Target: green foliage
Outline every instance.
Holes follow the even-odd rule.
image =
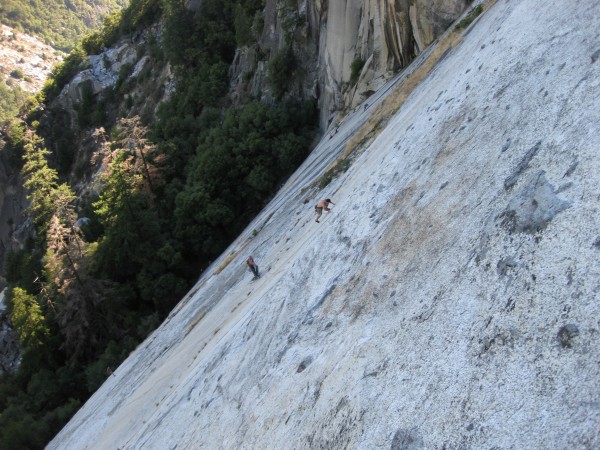
[[[350,68],[351,69],[350,84],[353,85],[358,81],[361,71],[364,66],[365,62],[362,58],[358,57],[352,61]]]
[[[86,386],[89,393],[93,393],[112,373],[137,345],[137,341],[126,335],[125,339],[119,341],[111,340],[105,348],[104,352],[94,362],[87,366],[85,370]]]
[[[256,38],[262,30],[262,24],[256,23],[257,17],[262,17],[261,11],[264,6],[264,0],[247,0],[247,1],[236,3],[234,7],[234,23],[236,42],[238,47],[241,47],[252,44],[256,42]]]
[[[269,106],[253,100],[240,109],[228,111],[224,116],[222,124],[212,129],[197,148],[196,155],[189,168],[186,186],[176,199],[175,220],[177,236],[184,241],[184,248],[207,260],[215,256],[252,217],[262,206],[264,201],[304,158],[310,136],[307,132],[312,122],[311,108],[305,105],[290,103],[278,106]]]
[[[76,146],[75,137],[72,131],[68,128],[53,130],[53,142],[54,146],[53,157],[53,162],[55,163],[56,169],[59,175],[67,174],[71,167],[74,161]],[[93,115],[89,119],[86,116],[86,120],[93,124]],[[57,119],[57,124],[60,123]]]
[[[253,34],[259,36],[262,31],[264,28],[264,19],[263,14],[259,11],[257,11],[254,15],[253,21],[252,24],[252,30]]]
[[[93,116],[95,100],[92,89],[91,83],[87,83],[82,85],[81,86],[81,91],[82,99],[80,103],[76,107],[78,118],[80,128],[86,128],[93,124]]]
[[[61,428],[81,405],[81,400],[75,398],[78,391],[76,387],[77,377],[71,371],[61,368],[56,371],[45,369],[41,369],[30,377],[23,388],[20,379],[24,376],[22,369],[17,376],[3,376],[0,381],[0,448],[7,449],[43,449],[45,445]]]
[[[20,120],[15,118],[11,120],[8,127],[7,132],[8,137],[14,147],[23,147],[24,142],[25,130],[25,124]]]
[[[17,116],[21,108],[26,102],[28,94],[19,87],[20,86],[15,85],[9,88],[3,78],[0,82],[0,123],[11,119]]]
[[[220,61],[230,62],[235,52],[236,43],[234,21],[234,3],[229,0],[207,0],[202,2],[201,9],[197,15],[193,15],[185,8],[183,3],[170,3],[166,6],[165,13],[166,17],[165,24],[164,43],[167,57],[172,64],[181,68],[193,68],[205,64],[213,64]]]
[[[24,165],[22,171],[25,180],[24,185],[27,192],[27,197],[30,202],[29,210],[33,216],[34,223],[38,232],[38,236],[44,236],[50,219],[55,209],[55,194],[58,187],[58,173],[48,165],[47,157],[50,153],[47,149],[38,147],[42,144],[36,141],[30,141],[25,146]]]
[[[31,139],[21,133],[20,124],[15,122],[12,136],[15,141],[23,140],[25,150],[23,174],[38,235],[37,247],[10,254],[7,260],[7,280],[11,286],[8,304],[10,317],[25,351],[18,373],[15,377],[0,377],[0,393],[10,393],[0,401],[0,448],[43,448],[45,444],[67,421],[89,394],[88,388],[93,389],[104,379],[98,372],[108,364],[116,365],[121,362],[140,340],[138,332],[147,333],[146,326],[156,325],[156,319],[148,321],[138,330],[143,317],[155,317],[144,313],[136,320],[136,313],[127,310],[128,303],[122,289],[119,301],[108,301],[105,308],[98,294],[106,292],[108,298],[118,291],[105,281],[92,278],[88,268],[96,246],[85,243],[74,226],[77,217],[73,206],[74,194],[66,184],[59,182],[56,171],[47,166],[49,153],[38,139]],[[106,337],[109,327],[113,336],[118,336],[118,352]],[[46,247],[43,270],[39,267],[42,240]],[[146,255],[151,256],[152,248],[145,248]],[[172,253],[166,252],[171,260],[176,260]],[[123,331],[129,328],[133,329],[130,334]],[[37,274],[38,278],[35,283],[32,279]],[[154,240],[151,244],[160,247]],[[30,293],[37,292],[38,298]],[[43,342],[44,350],[39,350]]]
[[[24,249],[17,251],[9,252],[6,258],[5,271],[5,277],[7,282],[13,286],[19,286],[30,292],[36,292],[36,287],[34,283],[36,275],[40,273],[40,269],[39,258],[35,258],[40,255],[35,255],[32,242],[28,241]]]
[[[103,24],[101,29],[84,37],[81,43],[82,47],[88,55],[98,54],[106,47],[108,47],[116,41],[121,33],[120,30],[120,25],[122,20],[123,12],[122,10],[120,11],[116,11],[104,17]]]
[[[45,442],[44,436],[49,435],[48,430],[43,422],[38,422],[31,413],[28,412],[24,406],[16,404],[12,404],[1,413],[0,420],[0,444],[1,448],[12,449],[43,449]]]
[[[22,120],[14,118],[8,124],[6,128],[6,134],[8,145],[4,150],[6,154],[8,162],[15,168],[19,169],[23,163],[22,159],[25,148],[25,124]]]
[[[81,38],[90,30],[99,26],[103,16],[110,12],[121,8],[126,5],[126,0],[71,0],[67,2],[59,0],[30,0],[26,1],[14,0],[3,0],[0,10],[0,22],[27,34],[39,36],[45,40],[47,44],[64,51],[70,51]]]
[[[467,28],[483,11],[483,5],[479,4],[463,19],[455,26],[455,30],[459,30]]]
[[[80,399],[74,398],[67,393],[61,392],[61,398],[67,398],[67,400],[55,408],[44,414],[39,422],[46,424],[49,431],[44,440],[48,440],[54,436],[71,418],[81,406],[82,402]],[[43,434],[39,437],[44,438]]]
[[[289,45],[292,43],[296,29],[298,26],[302,25],[304,19],[299,13],[297,3],[293,0],[285,0],[278,3],[278,13],[280,17],[281,25],[284,35],[285,42]]]
[[[99,32],[97,33],[93,33],[85,36],[79,45],[82,48],[86,55],[93,55],[101,53],[104,47],[105,39],[103,35]]]
[[[13,69],[10,73],[10,76],[17,79],[21,79],[24,78],[24,73],[22,69],[20,68],[15,68],[17,69]]]
[[[247,13],[241,4],[237,4],[235,7],[235,15],[234,20],[236,43],[238,47],[241,47],[252,44],[255,40],[252,33],[252,29],[253,17]]]
[[[162,0],[130,0],[129,4],[122,12],[122,16],[119,22],[119,30],[122,36],[131,32],[145,27],[157,21],[162,16],[164,4]]]
[[[55,383],[56,374],[47,369],[42,369],[31,376],[31,377],[27,385],[27,392],[32,400],[32,408],[38,410],[61,403],[61,387],[59,383]]]
[[[327,170],[319,180],[319,189],[322,189],[332,182],[334,178],[340,175],[340,173],[346,172],[350,166],[351,162],[350,158],[345,158],[337,162],[331,169]]]
[[[109,47],[116,43],[119,38],[140,28],[145,27],[157,21],[161,17],[163,10],[163,1],[159,0],[131,0],[128,6],[121,10],[113,12],[105,16],[100,30],[86,36],[82,41],[81,46],[87,55],[97,54],[101,52],[105,47]]]
[[[328,171],[319,179],[319,189],[323,189],[325,187],[330,184],[333,179],[333,175]]]
[[[120,195],[111,187],[109,192],[105,192],[95,205],[98,207],[97,214],[103,217],[103,224],[106,230],[105,235],[100,239],[97,252],[97,264],[101,274],[115,281],[125,281],[136,275],[141,269],[144,263],[150,258],[160,236],[155,210],[149,209],[147,196],[126,191],[125,195]],[[106,203],[112,200],[116,201],[114,207],[108,207]],[[110,208],[110,213],[105,212]]]
[[[119,281],[134,275],[141,268],[133,263],[134,252],[139,249],[138,244],[143,244],[143,241],[138,241],[139,237],[151,237],[155,229],[144,231],[151,224],[146,222],[156,218],[150,218],[151,211],[148,207],[148,196],[138,190],[141,180],[141,175],[133,173],[127,170],[126,154],[122,154],[111,166],[109,175],[106,177],[103,191],[98,201],[94,203],[95,212],[106,231],[99,243],[97,259],[101,272],[110,278]],[[143,232],[143,236],[139,235]]]
[[[36,129],[39,125],[39,118],[42,116],[44,109],[42,105],[45,101],[45,97],[43,92],[39,91],[38,93],[32,96],[28,97],[22,110],[26,116],[28,121],[30,121],[32,128]]]
[[[112,153],[113,160],[107,169],[102,193],[93,206],[104,232],[98,242],[95,258],[95,263],[98,273],[120,283],[132,284],[139,294],[137,300],[142,308],[148,308],[158,311],[162,315],[167,313],[174,303],[187,289],[187,280],[179,275],[185,263],[181,255],[180,244],[174,241],[168,241],[168,233],[162,230],[163,222],[154,202],[156,191],[161,188],[161,169],[155,165],[155,160],[161,160],[155,154],[155,147],[144,144],[146,131],[137,120],[127,119],[121,121],[115,135]]]
[[[40,306],[33,295],[29,294],[23,289],[17,287],[12,290],[12,311],[10,316],[11,322],[18,335],[22,347],[26,350],[38,348],[42,344],[42,340],[49,334],[49,330],[45,323],[45,320]]]
[[[133,70],[134,66],[130,63],[124,63],[120,68],[119,72],[119,76],[116,83],[114,88],[116,92],[122,96],[126,94],[129,90],[129,84],[127,81]]]
[[[296,58],[291,45],[288,45],[278,51],[269,63],[267,79],[272,88],[274,97],[279,101],[288,90],[290,81],[292,80],[297,66]]]
[[[164,52],[162,47],[153,36],[150,36],[147,45],[147,50],[150,57],[154,60],[159,63],[163,61],[165,57]]]
[[[194,76],[186,77],[181,86],[179,93],[185,96],[186,99],[184,108],[186,113],[197,114],[205,107],[210,106],[217,106],[227,91],[228,86],[227,77],[228,66],[221,61],[211,65],[207,64],[202,66]]]

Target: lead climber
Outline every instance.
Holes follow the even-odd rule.
[[[336,205],[328,198],[320,200],[315,207],[315,211],[316,215],[315,220],[318,223],[320,223],[319,218],[320,218],[324,209],[327,213],[328,212],[332,209],[328,208],[329,204]]]

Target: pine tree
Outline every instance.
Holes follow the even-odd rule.
[[[55,206],[55,197],[58,187],[58,173],[48,165],[47,156],[51,153],[46,149],[41,146],[41,140],[38,138],[28,139],[24,147],[25,152],[24,157],[25,162],[22,171],[24,179],[24,186],[27,192],[27,197],[30,203],[29,211],[32,215],[36,230],[40,236],[44,236],[51,216],[54,212]]]
[[[11,322],[18,335],[20,342],[24,350],[35,349],[42,345],[43,338],[49,334],[49,332],[42,310],[35,297],[20,287],[15,287],[12,291],[12,309],[10,317]]]

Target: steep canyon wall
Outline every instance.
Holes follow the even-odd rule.
[[[463,13],[470,2],[466,0],[409,1],[357,0],[328,1],[306,0],[297,4],[297,24],[293,31],[293,47],[301,66],[296,73],[302,95],[318,98],[321,115],[321,127],[326,128],[338,111],[355,107],[366,99],[372,92],[380,87],[399,70],[405,67],[419,54],[437,38]],[[266,75],[268,61],[260,61],[256,55],[261,52],[271,57],[288,43],[282,22],[286,17],[286,12],[281,6],[284,2],[268,0],[265,8],[263,32],[255,46],[239,49],[232,69],[233,89],[239,95],[247,89],[255,96],[269,91]],[[356,84],[350,85],[352,62],[360,59],[364,64]],[[242,81],[246,73],[253,73],[251,81]]]

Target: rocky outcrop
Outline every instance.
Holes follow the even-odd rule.
[[[437,0],[433,2],[422,0],[413,1],[405,0],[388,1],[380,0],[347,0],[335,1],[305,0],[298,3],[296,27],[294,31],[294,49],[302,67],[295,73],[303,96],[318,98],[321,114],[321,125],[325,128],[334,114],[341,109],[352,108],[361,103],[375,90],[382,86],[394,73],[406,66],[421,52],[446,30],[451,23],[461,15],[470,1],[466,0]],[[239,49],[232,70],[233,90],[239,98],[244,90],[255,95],[270,92],[265,80],[268,59],[287,44],[281,21],[293,13],[281,8],[278,0],[267,0],[264,12],[264,28],[257,45],[250,48]],[[364,63],[356,86],[349,86],[352,62],[358,59]],[[267,55],[267,60],[260,60],[259,54]],[[248,74],[253,75],[248,82]]]
[[[44,43],[34,36],[30,36],[2,24],[0,28],[0,73],[5,81],[9,80],[12,86],[16,85],[28,93],[36,93],[41,89],[48,75],[54,66],[62,61],[63,53]],[[13,75],[20,72],[20,76]]]
[[[471,4],[473,0],[411,0],[408,12],[408,16],[410,20],[410,27],[417,52],[421,52],[446,30],[461,14],[467,5]]]
[[[45,112],[40,131],[47,139],[48,144],[55,152],[57,159],[61,159],[61,152],[66,147],[77,147],[73,154],[62,159],[69,159],[69,183],[80,197],[97,194],[93,180],[101,166],[99,162],[92,163],[92,156],[106,141],[106,130],[102,128],[91,128],[80,124],[80,117],[92,114],[95,109],[105,116],[109,130],[116,117],[127,117],[140,116],[146,124],[155,119],[158,107],[175,89],[174,76],[168,63],[157,64],[148,53],[148,41],[161,38],[162,28],[161,24],[155,24],[150,27],[123,38],[113,47],[104,49],[100,54],[88,56],[85,67],[73,77]],[[69,141],[68,145],[57,146],[56,141]]]
[[[113,107],[116,111],[105,111],[108,114],[125,111],[128,116],[139,115],[148,119],[153,119],[158,106],[174,89],[173,76],[169,64],[156,65],[144,50],[147,46],[149,39],[161,38],[161,24],[157,24],[144,30],[123,38],[113,47],[105,49],[101,54],[88,56],[85,67],[65,86],[56,100],[52,103],[51,108],[56,111],[60,111],[67,119],[67,126],[73,131],[79,130],[78,111],[88,98],[93,98],[95,103],[103,101],[108,95],[114,99],[113,90],[125,85],[129,86],[120,96],[120,104]],[[146,77],[146,82],[138,82],[141,77]],[[130,104],[126,109],[121,106],[126,103]]]
[[[450,24],[462,14],[469,1],[465,0],[410,1],[406,0],[387,1],[381,0],[346,0],[338,2],[328,2],[328,8],[321,24],[324,28],[325,36],[318,55],[322,87],[321,91],[332,91],[330,102],[323,100],[322,108],[331,112],[340,107],[354,107],[361,103],[397,71],[405,67],[421,52],[446,30]],[[352,62],[358,59],[365,62],[356,85],[345,97],[342,104],[336,101],[336,93],[344,93],[344,84],[350,80]]]

